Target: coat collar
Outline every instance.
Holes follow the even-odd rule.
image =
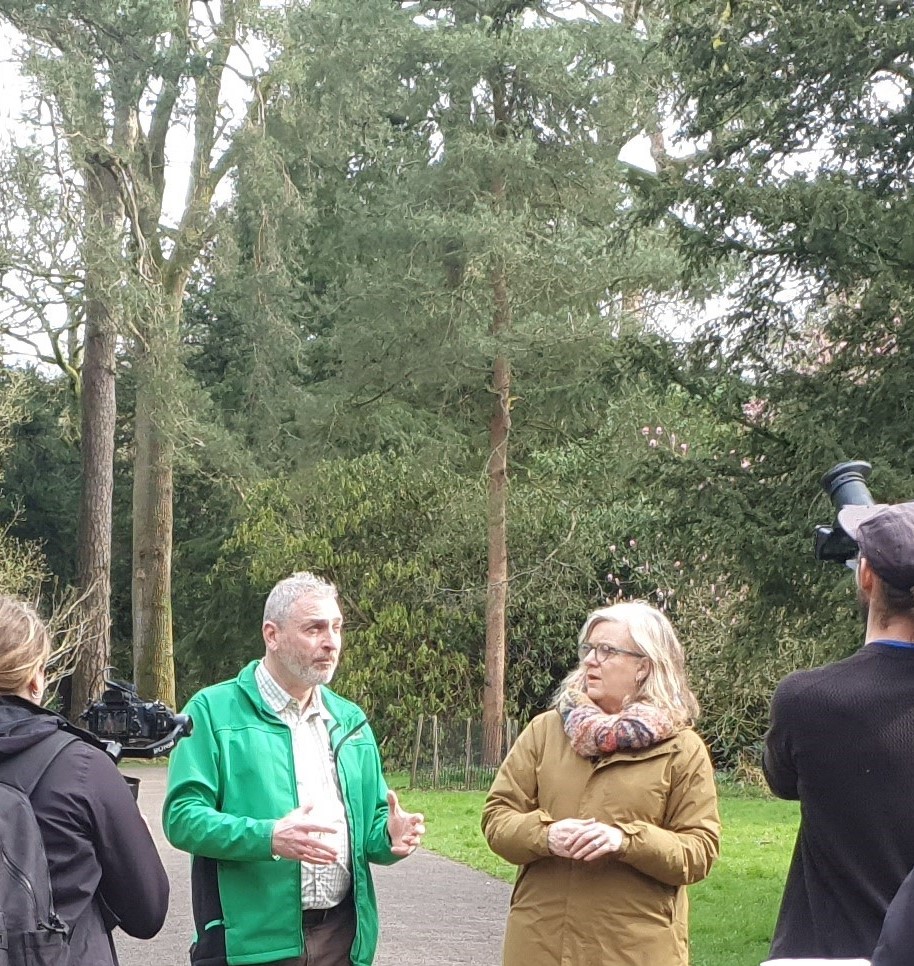
[[[669,755],[676,749],[678,736],[681,732],[675,734],[647,748],[635,750],[620,750],[594,761],[594,769],[600,769],[615,764],[631,761],[641,761]]]

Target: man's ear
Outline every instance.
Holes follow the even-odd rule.
[[[876,577],[875,572],[866,557],[860,555],[856,571],[857,583],[860,590],[864,593],[867,598],[871,597],[873,593]]]
[[[265,621],[262,626],[262,635],[268,649],[274,649],[276,645],[276,637],[278,630],[278,626],[271,621]]]

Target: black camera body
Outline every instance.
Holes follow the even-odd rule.
[[[875,502],[866,483],[872,469],[871,465],[864,461],[850,461],[837,464],[824,474],[820,482],[835,508],[836,514],[846,505],[872,506]],[[817,560],[846,563],[858,554],[858,545],[841,527],[836,518],[831,526],[820,525],[815,528],[814,552]]]
[[[121,757],[150,758],[168,754],[179,740],[192,732],[192,721],[189,716],[176,713],[160,701],[147,702],[140,699],[134,685],[108,679],[100,701],[91,704],[81,716],[90,732],[106,744],[108,752],[118,761]]]

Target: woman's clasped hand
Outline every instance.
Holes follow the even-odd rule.
[[[590,861],[619,851],[625,838],[619,828],[591,819],[563,819],[550,825],[547,834],[547,840],[550,851],[555,856],[577,860]]]

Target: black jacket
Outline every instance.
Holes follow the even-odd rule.
[[[772,703],[770,728],[765,742],[764,767],[769,785],[776,795],[801,802],[801,824],[771,948],[771,957],[871,958],[889,903],[914,864],[914,823],[910,822],[914,790],[914,650],[872,642],[844,661],[787,676],[777,687]]]
[[[70,963],[74,966],[117,966],[111,932],[117,925],[136,938],[152,938],[163,925],[168,906],[169,882],[155,845],[128,786],[108,754],[88,741],[75,741],[61,751],[34,790],[31,799],[46,850],[56,913],[70,928]],[[58,716],[16,696],[0,696],[0,760],[30,746],[60,726]]]
[[[914,870],[904,881],[888,909],[878,943],[871,962],[871,966],[909,966],[914,958]]]

